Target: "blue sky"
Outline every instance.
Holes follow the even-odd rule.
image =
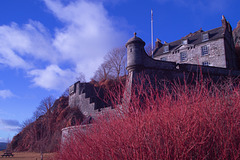
[[[240,19],[240,0],[149,0],[145,1],[137,0],[1,0],[0,3],[0,142],[12,137],[18,132],[22,122],[31,117],[42,99],[52,94],[56,98],[61,95],[68,86],[75,82],[76,78],[81,72],[85,75],[87,82],[93,76],[94,72],[102,61],[105,54],[115,47],[119,47],[125,45],[126,41],[133,36],[133,31],[149,45],[151,39],[150,32],[151,9],[153,9],[154,29],[154,39],[159,38],[160,40],[170,42],[179,39],[189,33],[194,32],[200,29],[207,30],[221,26],[221,16],[224,15],[234,29]]]

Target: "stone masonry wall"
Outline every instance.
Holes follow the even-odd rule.
[[[191,50],[189,55],[188,60],[199,61],[198,63],[194,64],[185,63],[179,64],[178,63],[180,59],[180,54],[179,56],[173,55],[178,59],[177,62],[170,62],[158,60],[152,58],[147,55],[144,49],[145,42],[134,34],[134,37],[129,40],[126,45],[128,57],[127,62],[127,67],[129,75],[129,83],[130,81],[129,87],[131,87],[135,80],[138,80],[139,76],[143,75],[147,75],[152,82],[156,79],[159,81],[165,80],[170,81],[174,81],[179,80],[182,82],[186,80],[190,82],[195,81],[197,77],[202,76],[205,78],[211,78],[214,82],[231,77],[236,78],[240,76],[240,71],[226,68],[225,50],[224,50],[226,46],[233,52],[231,41],[228,41],[229,44],[225,46],[224,43],[224,39],[220,39],[206,43],[207,44],[203,43],[196,47]],[[203,66],[197,65],[202,61],[206,60],[210,60],[222,67]],[[201,57],[201,46],[208,45],[209,49],[209,54]],[[181,50],[189,49],[184,46]],[[234,58],[233,56],[229,58]],[[194,56],[199,55],[196,57]]]
[[[76,83],[69,87],[69,106],[73,108],[75,107],[77,108],[87,117],[91,116],[92,117],[96,117],[97,114],[99,114],[105,110],[109,108],[110,105],[104,101],[104,90],[100,88],[92,86],[94,85],[89,83],[84,83],[76,82]]]
[[[169,61],[179,63],[188,63],[193,64],[202,65],[203,62],[209,62],[209,66],[213,66],[217,67],[226,68],[226,61],[224,43],[224,39],[216,39],[218,40],[208,41],[195,46],[185,45],[181,46],[178,50],[176,54],[175,52],[171,53],[171,52],[160,56],[155,58],[158,60],[159,60],[164,57],[165,58]],[[180,57],[180,53],[182,52],[186,52],[187,54],[187,60],[181,62]],[[203,56],[202,55],[202,51],[201,47],[203,46],[207,46],[208,48],[208,54]]]
[[[135,36],[128,41],[126,45],[127,49],[127,59],[128,81],[126,88],[126,92],[131,92],[132,83],[140,76],[145,75],[149,76],[150,80],[153,81],[157,80],[160,81],[164,80],[175,81],[185,81],[190,82],[196,79],[198,75],[203,75],[204,78],[212,78],[212,80],[216,82],[222,78],[239,77],[240,71],[238,70],[232,70],[225,68],[227,63],[222,63],[227,60],[225,60],[224,51],[224,46],[220,45],[223,44],[223,39],[219,39],[210,43],[208,43],[209,47],[209,54],[201,58],[201,44],[197,47],[193,48],[189,51],[189,61],[194,61],[196,64],[178,64],[179,61],[173,62],[162,61],[153,59],[147,55],[144,49],[145,42],[144,42],[139,38]],[[94,117],[101,113],[108,112],[115,112],[110,107],[104,108],[106,104],[102,103],[102,100],[96,97],[96,92],[89,83],[82,83],[78,82],[69,87],[69,103],[70,107],[78,107],[83,114],[87,117],[90,116]],[[84,132],[89,125],[81,125],[79,126],[67,127],[62,130],[62,137],[64,141],[76,131],[80,129]],[[196,65],[206,60],[211,60],[212,65],[216,63],[219,67],[206,66],[202,66]],[[181,57],[174,55],[168,55],[170,56]],[[183,50],[188,48],[182,48]]]

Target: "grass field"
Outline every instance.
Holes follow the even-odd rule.
[[[11,160],[9,159],[14,160],[41,160],[40,153],[30,152],[14,152],[13,155],[14,153],[14,157],[6,157],[2,158],[2,156],[0,158],[2,160]],[[54,156],[54,153],[44,153],[43,156],[43,160],[53,160]],[[1,155],[3,155],[4,151],[0,151],[0,155]]]

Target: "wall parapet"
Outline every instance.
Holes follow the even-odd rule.
[[[86,134],[88,130],[92,127],[93,124],[89,124],[85,125],[81,125],[75,126],[66,127],[61,130],[62,131],[62,135],[61,142],[63,144],[67,142],[68,142],[69,139],[74,138],[75,134],[81,133],[82,134]]]

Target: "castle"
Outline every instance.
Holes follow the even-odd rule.
[[[213,81],[217,81],[223,77],[237,77],[240,75],[238,55],[236,54],[231,25],[226,20],[224,16],[222,18],[222,26],[205,32],[201,30],[190,34],[177,41],[162,44],[160,40],[157,40],[155,49],[153,53],[153,58],[148,56],[144,48],[145,42],[135,34],[126,44],[127,52],[127,57],[128,83],[127,89],[131,88],[133,82],[143,73],[153,79],[157,79],[158,81],[165,80],[173,81],[178,79],[188,81],[187,77],[191,77],[190,81],[201,72],[204,77],[211,77]],[[103,102],[102,99],[105,91],[95,87],[89,83],[83,83],[77,82],[69,87],[69,103],[70,107],[77,107],[87,117],[95,118],[96,117],[103,112],[107,112],[112,109],[108,104]],[[239,44],[240,40],[240,27],[237,27],[236,32],[234,32],[235,40],[236,44]],[[69,134],[75,127],[63,128],[63,137]],[[200,68],[199,64],[202,65]]]
[[[179,40],[170,43],[166,43],[166,41],[163,45],[159,39],[156,42],[156,48],[153,55],[154,59],[165,61],[170,61],[182,64],[182,63],[195,64],[207,66],[212,66],[224,68],[235,69],[239,69],[240,65],[236,54],[235,53],[235,46],[233,40],[232,32],[232,28],[230,24],[226,20],[224,16],[222,16],[222,26],[217,28],[206,31],[201,30],[191,33],[184,37]],[[239,44],[239,39],[238,42]]]

